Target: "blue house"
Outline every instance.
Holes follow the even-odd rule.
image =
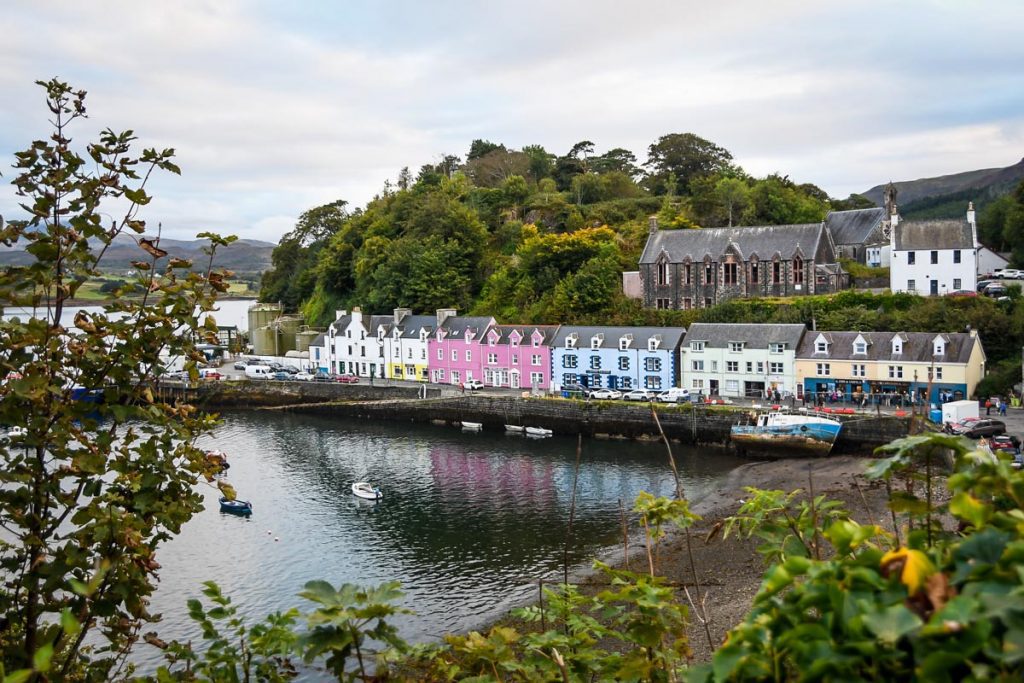
[[[590,388],[606,388],[622,390],[642,389],[661,390],[679,385],[678,350],[686,330],[682,328],[636,327],[570,326],[562,325],[552,340],[552,391],[560,391],[563,386],[577,384]]]

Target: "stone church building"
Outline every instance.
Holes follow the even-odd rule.
[[[834,292],[848,287],[848,276],[838,263],[836,247],[824,223],[703,229],[658,230],[656,218],[651,217],[648,240],[639,262],[644,305],[651,308],[682,309],[709,307],[737,297],[775,297]]]

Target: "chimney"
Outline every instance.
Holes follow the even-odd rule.
[[[347,310],[343,309],[337,309],[336,312],[335,316],[335,320],[337,320],[347,315]]]
[[[972,201],[968,204],[967,215],[967,222],[971,224],[972,226],[975,225],[975,211],[974,206]]]
[[[658,220],[657,215],[650,215],[648,221],[649,229],[649,233],[653,234],[658,231]]]
[[[446,308],[444,309],[437,309],[436,313],[437,327],[441,327],[447,319],[456,315],[458,309],[452,308]]]
[[[396,326],[400,325],[405,318],[411,314],[411,309],[405,308],[396,308],[393,312],[393,321]]]

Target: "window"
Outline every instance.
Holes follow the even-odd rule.
[[[770,374],[775,375],[779,375],[784,374],[784,363],[780,362],[769,362],[769,370]]]
[[[731,373],[735,373],[739,371],[739,365],[738,361],[726,361],[726,371]]]
[[[451,360],[454,361],[458,361],[458,351],[454,349],[451,352]]]
[[[658,271],[657,275],[658,279],[658,286],[669,285],[669,264],[664,261],[658,262]]]
[[[498,363],[498,357],[496,353],[488,353],[487,358],[487,363],[493,365]]]
[[[691,350],[695,352],[703,352],[705,345],[705,341],[692,341],[691,344]]]
[[[737,263],[725,263],[723,266],[723,279],[725,284],[735,284],[738,282],[737,273]]]
[[[938,251],[934,250],[930,252],[930,260],[931,264],[938,264]]]
[[[496,343],[497,335],[489,335],[488,340],[488,345],[493,347]]]
[[[565,368],[578,368],[578,357],[573,354],[567,354],[562,356],[562,366]]]
[[[691,264],[684,264],[684,280],[686,285],[690,285],[692,281],[691,278]]]
[[[913,279],[909,279],[907,282],[907,291],[911,293],[916,292],[916,281]]]
[[[696,372],[704,372],[704,360],[692,360],[692,370]]]
[[[747,360],[746,365],[746,371],[748,374],[753,372],[753,362]]]
[[[540,366],[542,363],[542,356],[538,354],[532,354],[531,357],[531,366]]]
[[[437,350],[437,358],[439,361],[443,361],[444,357],[443,349],[439,348]]]
[[[466,350],[465,353],[465,361],[467,362],[471,362],[472,360],[472,351],[470,350]]]
[[[957,264],[961,263],[961,250],[954,250],[953,253],[953,263]]]
[[[589,361],[589,365],[591,369],[601,369],[601,357],[597,355],[592,355]]]
[[[618,369],[625,371],[629,370],[629,358],[625,356],[619,356],[618,359]]]
[[[828,345],[827,341],[823,340],[819,340],[815,342],[815,353],[826,353],[828,350]]]
[[[941,366],[936,366],[934,369],[934,378],[937,380],[943,380],[943,372]]]
[[[752,262],[750,266],[750,280],[751,284],[758,284],[758,266],[757,262]]]
[[[892,348],[892,354],[902,354],[902,342],[899,338],[893,339]]]
[[[646,389],[653,390],[660,390],[662,387],[661,377],[657,376],[646,376],[644,380],[644,385]]]
[[[910,251],[907,256],[907,261],[908,265],[916,265],[916,252]]]
[[[570,373],[566,373],[562,375],[562,386],[578,384],[578,375]]]
[[[718,362],[717,360],[714,360],[710,361],[710,369],[713,373],[718,371]]]
[[[762,361],[758,361],[756,365],[756,372],[759,374],[763,374],[764,370],[764,362]],[[781,364],[779,364],[780,366],[781,368]]]
[[[664,310],[670,308],[670,299],[666,298],[657,298],[656,301],[656,308]]]
[[[725,391],[734,394],[738,394],[739,388],[739,380],[725,380]]]
[[[851,369],[851,375],[855,377],[866,377],[866,366],[863,364],[852,364]]]
[[[702,390],[704,386],[704,379],[693,379],[692,382],[692,388],[698,390]]]
[[[451,382],[454,384],[459,384],[461,376],[459,371],[454,371],[454,369],[451,373]]]
[[[742,352],[744,347],[744,342],[729,342],[729,352]]]
[[[398,346],[394,346],[393,349],[393,356],[397,358],[400,357],[400,349]]]
[[[427,358],[427,349],[422,347],[421,352],[421,360],[426,360]]]
[[[769,352],[775,354],[780,354],[784,352],[785,348],[785,343],[770,343],[769,346]]]
[[[782,278],[782,265],[780,261],[773,261],[772,284],[781,284]]]
[[[903,366],[888,366],[889,379],[901,379],[903,376]]]
[[[690,310],[692,307],[692,299],[690,298],[684,298],[683,303],[683,309],[686,310]]]
[[[544,374],[541,372],[531,372],[530,377],[531,386],[542,386],[544,383]]]
[[[858,341],[854,343],[854,354],[867,354],[867,343],[864,341]]]
[[[518,354],[512,354],[511,359],[511,364],[514,365],[518,365],[519,363]]]
[[[705,265],[704,284],[711,284],[714,280],[714,270],[713,266],[710,262],[706,262]]]
[[[603,334],[599,334],[592,337],[591,342],[591,349],[596,350],[600,348],[603,342]]]
[[[804,281],[803,259],[798,256],[793,259],[793,278],[794,284],[802,284]]]
[[[954,291],[958,291],[962,289],[962,280],[958,278],[953,279],[953,287]]]
[[[632,340],[630,336],[627,336],[619,339],[619,350],[627,350]]]
[[[662,366],[660,358],[647,358],[644,360],[645,372],[659,372]]]
[[[537,349],[540,345],[540,339],[536,337],[535,336],[532,340],[532,346]],[[513,346],[517,346],[517,344],[515,340],[513,340]]]
[[[705,308],[709,308],[713,306],[713,302],[711,297],[705,297],[704,300],[704,306]]]
[[[350,345],[347,346],[348,351],[348,355],[353,355],[353,350],[352,352],[353,347]]]
[[[817,363],[817,374],[820,376],[830,376],[830,363]]]
[[[443,369],[438,369],[437,372],[437,377],[438,381],[443,381],[445,378],[445,370]]]
[[[632,378],[627,376],[619,377],[619,387],[622,389],[632,389]]]

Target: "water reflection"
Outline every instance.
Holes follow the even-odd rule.
[[[441,427],[357,422],[264,412],[229,414],[213,436],[199,445],[228,452],[231,464],[228,478],[244,499],[253,501],[254,515],[247,519],[218,513],[216,490],[204,489],[207,505],[160,554],[162,582],[152,608],[165,616],[158,629],[164,639],[194,636],[186,616],[185,599],[198,596],[202,580],[216,579],[245,614],[256,617],[303,604],[294,594],[310,579],[368,584],[398,579],[407,593],[405,605],[418,614],[398,621],[403,636],[413,641],[436,637],[445,632],[477,626],[535,590],[529,582],[560,567],[571,498],[576,440],[563,438],[532,440],[489,433],[469,434]],[[584,442],[570,562],[583,562],[619,538],[619,501],[628,507],[641,490],[668,495],[675,489],[662,447],[637,443]],[[722,454],[676,453],[688,492],[697,499],[737,462]],[[382,488],[385,498],[377,504],[351,495],[351,482],[367,480]],[[138,657],[146,669],[159,660],[158,653],[141,645]]]

